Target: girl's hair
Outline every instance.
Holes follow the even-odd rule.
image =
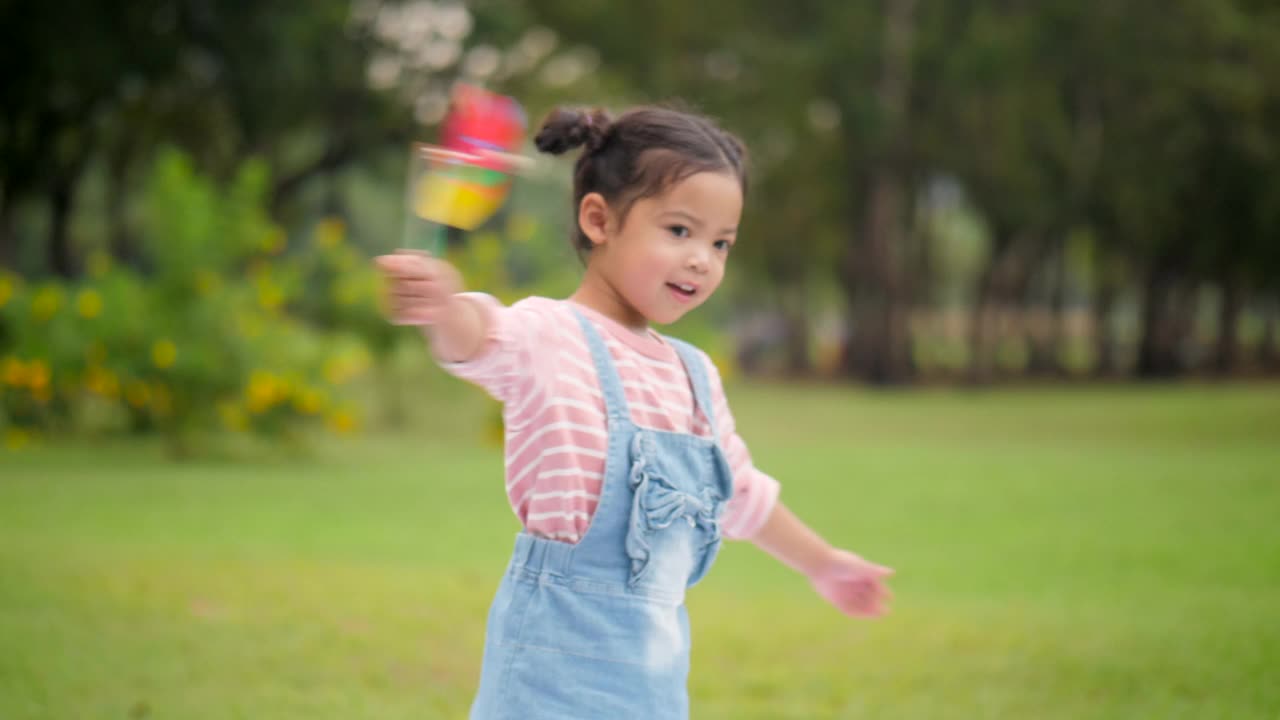
[[[747,186],[746,149],[740,140],[705,117],[692,113],[660,107],[646,106],[629,110],[614,120],[602,109],[582,110],[558,109],[551,112],[534,139],[539,151],[558,155],[580,146],[586,146],[574,166],[574,215],[572,244],[583,263],[593,246],[577,222],[577,211],[585,194],[595,192],[602,195],[623,222],[635,201],[662,193],[672,185],[700,172],[727,172],[737,177],[745,197]]]

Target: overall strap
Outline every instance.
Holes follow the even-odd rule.
[[[612,428],[619,422],[626,422],[631,419],[620,377],[604,342],[590,321],[577,308],[571,308],[578,319],[595,365],[599,385],[605,401],[608,424]]]
[[[708,421],[712,434],[712,439],[718,441],[719,437],[714,412],[707,371],[700,352],[693,346],[684,341],[675,338],[663,336],[667,342],[675,348],[683,363],[692,385],[696,405],[701,408]]]

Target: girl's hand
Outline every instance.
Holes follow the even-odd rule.
[[[397,325],[433,325],[446,320],[457,307],[455,297],[462,289],[461,276],[455,268],[447,262],[419,252],[400,252],[395,254],[380,256],[374,261],[387,279],[388,306],[388,320]]]
[[[886,602],[893,596],[883,580],[894,573],[892,569],[874,564],[853,553],[836,549],[827,560],[809,577],[816,591],[825,599],[846,615],[857,617],[878,617],[887,611]]]

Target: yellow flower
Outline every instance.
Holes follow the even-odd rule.
[[[328,249],[335,247],[342,242],[345,234],[345,224],[340,218],[329,218],[320,222],[317,226],[315,233],[315,242],[322,248]]]
[[[4,384],[17,387],[21,387],[25,385],[26,371],[25,365],[20,359],[10,356],[5,359],[2,375]]]
[[[260,258],[252,261],[248,267],[246,273],[249,278],[256,281],[269,277],[271,270],[271,266],[268,261]]]
[[[36,359],[31,362],[28,366],[27,379],[28,386],[34,391],[38,393],[48,390],[50,382],[50,371],[47,365],[43,361]]]
[[[94,318],[101,314],[103,307],[103,302],[99,293],[92,289],[85,289],[80,291],[77,297],[77,310],[81,317],[88,319]]]
[[[342,306],[349,306],[354,305],[359,301],[360,293],[360,288],[349,282],[344,282],[337,285],[334,291],[334,296],[337,303]]]
[[[491,407],[486,421],[484,427],[483,437],[487,444],[496,447],[501,447],[505,439],[505,424],[501,405],[494,403]]]
[[[157,414],[163,416],[168,416],[172,410],[172,394],[168,387],[164,384],[156,383],[152,388],[153,406]]]
[[[241,313],[237,320],[239,331],[242,336],[252,339],[260,337],[264,331],[263,323],[259,317],[255,315],[246,313]]]
[[[206,296],[221,288],[221,278],[215,273],[208,270],[201,270],[196,273],[195,280],[195,285],[198,295]]]
[[[712,353],[710,357],[720,376],[722,381],[731,381],[735,379],[737,375],[737,365],[732,356],[726,353]]]
[[[92,341],[88,347],[86,353],[86,359],[90,365],[98,365],[105,361],[106,357],[106,346],[100,341]]]
[[[218,404],[218,411],[224,425],[229,429],[235,431],[244,431],[247,427],[247,419],[240,407],[230,402],[223,402]]]
[[[136,380],[129,382],[125,390],[125,398],[129,405],[134,407],[140,409],[146,406],[150,400],[150,388],[144,383]]]
[[[338,357],[334,357],[325,361],[322,372],[326,380],[333,385],[340,385],[345,381],[346,377],[345,364],[342,358]]]
[[[46,321],[56,314],[62,303],[62,292],[55,286],[46,286],[37,293],[32,303],[32,313],[39,321]]]
[[[510,238],[518,242],[527,242],[532,239],[538,228],[538,224],[536,218],[531,215],[524,213],[518,213],[511,216],[508,222],[507,233]]]
[[[110,371],[100,367],[90,367],[86,374],[85,385],[92,392],[106,398],[113,399],[119,395],[119,382],[115,375]]]
[[[274,376],[265,371],[254,371],[251,376],[249,385],[246,389],[246,406],[251,413],[258,414],[270,409],[281,398],[281,385]]]
[[[177,355],[177,349],[174,343],[167,339],[163,339],[154,343],[151,351],[151,355],[154,366],[159,369],[166,369],[170,367],[175,363]]]
[[[314,415],[320,412],[323,407],[324,401],[324,396],[318,391],[311,389],[305,389],[297,394],[294,398],[293,404],[296,410],[306,415]]]
[[[272,284],[268,281],[265,281],[259,285],[258,292],[258,299],[260,306],[267,310],[275,310],[279,308],[283,302],[284,298],[284,292],[279,286]]]
[[[352,413],[346,410],[339,409],[330,413],[327,419],[328,427],[333,431],[339,434],[347,434],[355,431],[357,427],[357,423],[356,419]]]
[[[269,254],[276,255],[283,251],[287,244],[287,238],[286,234],[282,228],[276,226],[264,235],[261,245],[261,249]]]
[[[326,380],[333,385],[341,385],[364,373],[371,366],[371,359],[368,351],[362,348],[358,348],[332,357],[325,361],[322,372]]]
[[[4,272],[0,272],[0,308],[4,307],[16,292],[16,283],[10,273]]]
[[[22,448],[28,444],[31,439],[31,435],[22,429],[16,428],[11,428],[6,431],[5,441],[6,447],[11,450],[17,450]]]

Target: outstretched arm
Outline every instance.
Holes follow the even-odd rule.
[[[486,332],[485,316],[472,302],[459,294],[462,290],[462,281],[456,269],[448,262],[422,254],[405,252],[378,257],[375,262],[387,279],[390,320],[396,324],[425,326],[424,330],[432,342],[432,349],[439,359],[446,362],[463,362],[474,356],[482,346]]]
[[[876,617],[887,611],[886,603],[892,596],[884,581],[893,571],[865,560],[856,554],[833,547],[804,523],[782,503],[777,502],[765,523],[751,539],[754,543],[786,565],[808,577],[817,592],[844,613],[851,616]]]

